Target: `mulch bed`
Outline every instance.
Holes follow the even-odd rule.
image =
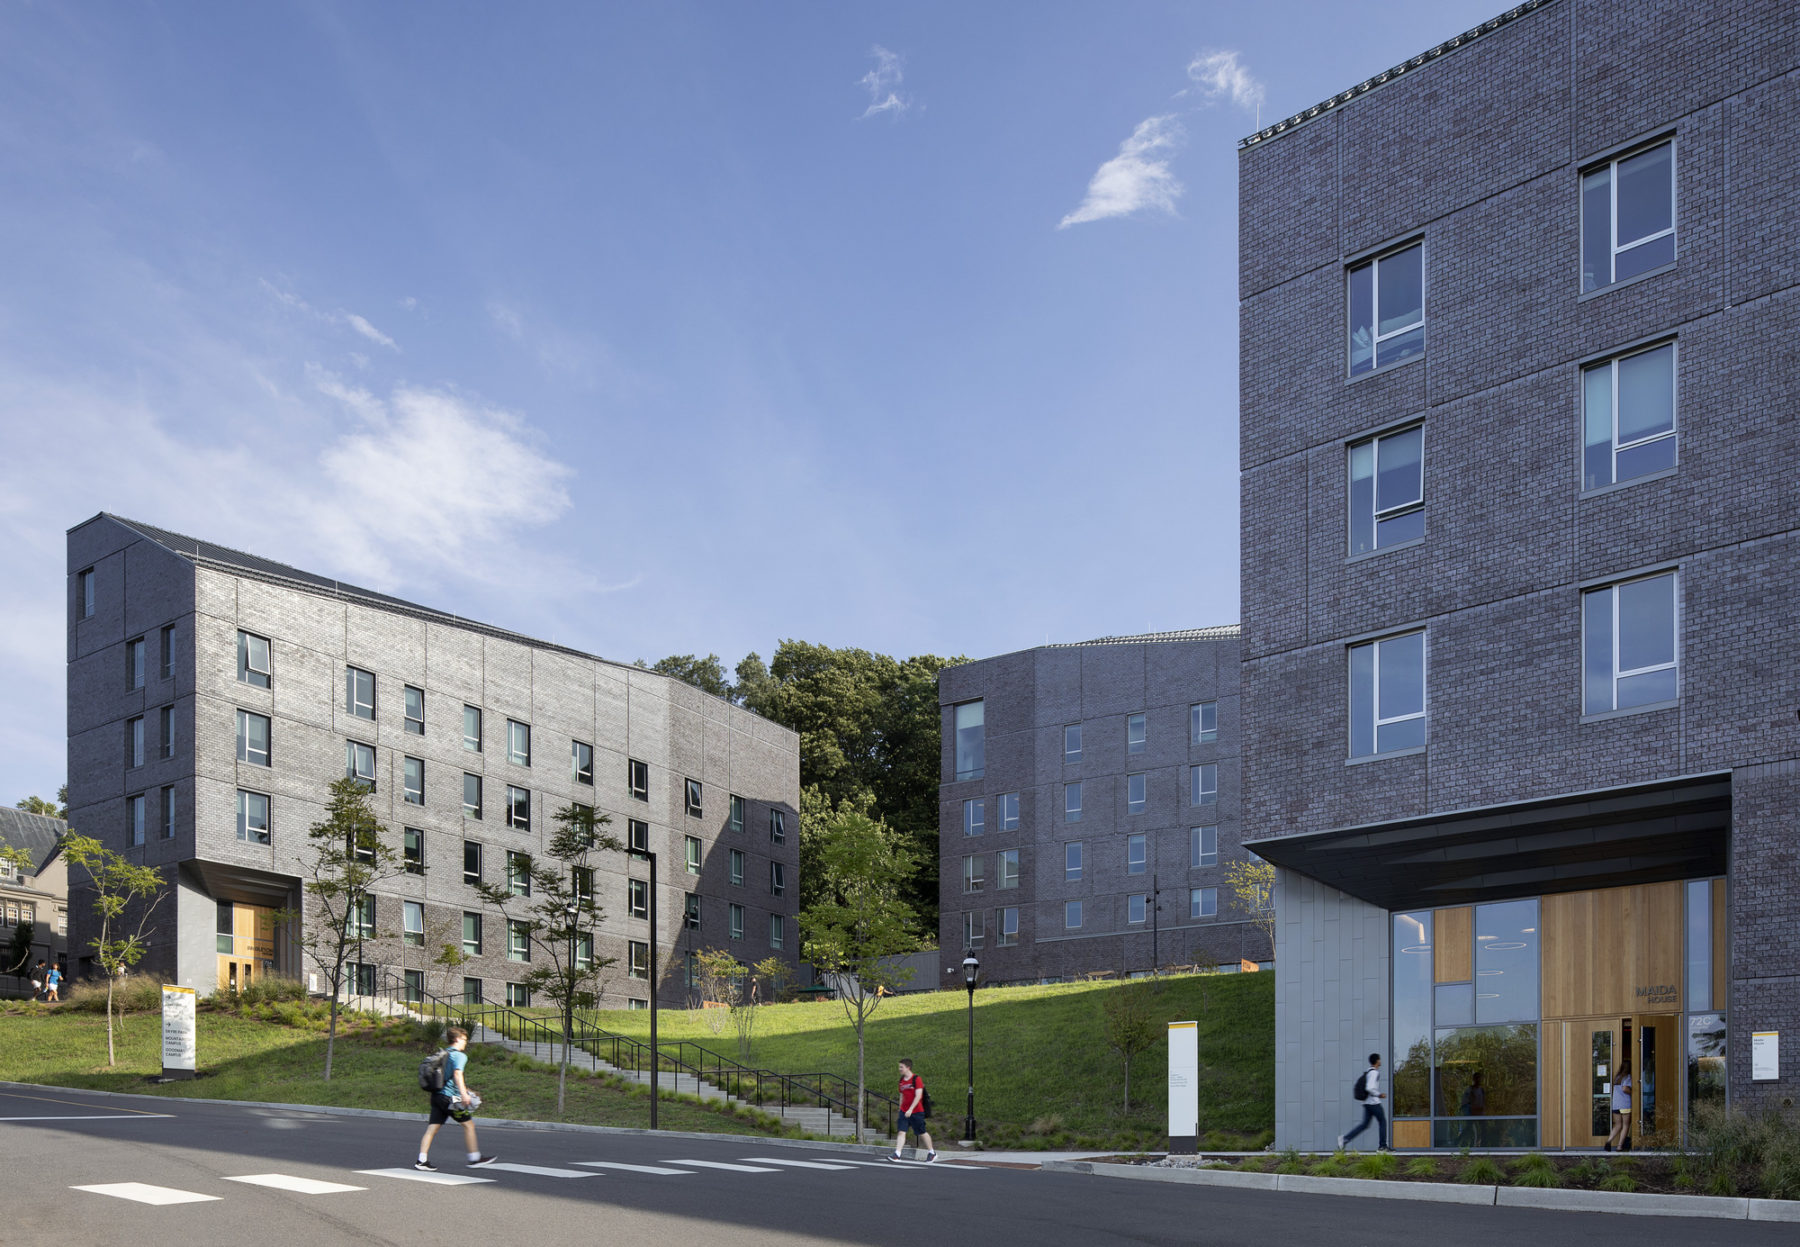
[[[1561,1189],[1598,1190],[1607,1174],[1626,1173],[1634,1180],[1637,1193],[1690,1194],[1694,1192],[1676,1185],[1674,1158],[1664,1153],[1592,1154],[1544,1153],[1543,1157],[1561,1178]],[[1397,1153],[1396,1163],[1379,1177],[1385,1181],[1454,1183],[1469,1166],[1485,1160],[1499,1166],[1505,1175],[1497,1181],[1488,1177],[1481,1184],[1519,1185],[1521,1154],[1506,1153],[1481,1156],[1409,1154]],[[1196,1167],[1207,1164],[1247,1172],[1282,1173],[1283,1155],[1276,1153],[1260,1157],[1222,1156],[1181,1157],[1168,1161],[1143,1161],[1170,1167]],[[1370,1153],[1348,1153],[1349,1160],[1337,1165],[1327,1156],[1303,1154],[1300,1172],[1310,1176],[1360,1178],[1376,1176],[1358,1170],[1359,1161]],[[1415,1174],[1408,1170],[1419,1159],[1431,1160],[1434,1170],[1429,1174]]]

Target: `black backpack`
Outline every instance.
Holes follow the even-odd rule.
[[[447,1050],[441,1048],[420,1062],[418,1074],[421,1089],[434,1093],[441,1092],[445,1085],[445,1069],[447,1057]]]
[[[1365,1070],[1363,1074],[1358,1077],[1353,1086],[1353,1098],[1357,1101],[1366,1101],[1369,1097],[1366,1083],[1367,1071]]]
[[[924,1116],[929,1117],[933,1115],[933,1102],[928,1088],[922,1088],[922,1099],[920,1111]]]

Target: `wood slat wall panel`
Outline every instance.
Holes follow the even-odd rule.
[[[1542,1008],[1545,1019],[1661,1011],[1680,1007],[1636,996],[1636,988],[1673,985],[1679,991],[1683,973],[1682,884],[1675,882],[1577,893],[1555,894],[1541,898]]]
[[[1540,1059],[1541,1095],[1540,1145],[1545,1148],[1559,1148],[1563,1146],[1563,1130],[1564,1110],[1563,1093],[1565,1060],[1564,1049],[1565,1023],[1549,1022],[1541,1026],[1541,1055]]]
[[[1434,917],[1434,976],[1437,983],[1468,981],[1472,979],[1472,908],[1462,907],[1436,910]]]
[[[1395,1148],[1425,1149],[1432,1146],[1430,1121],[1408,1120],[1394,1122],[1392,1130],[1392,1143]]]

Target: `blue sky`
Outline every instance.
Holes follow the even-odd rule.
[[[1235,141],[1263,120],[1287,115],[1495,14],[1497,0],[1342,4],[1030,3],[532,5],[15,3],[0,13],[0,570],[11,591],[0,606],[0,797],[52,791],[63,777],[64,530],[105,509],[622,660],[713,650],[730,663],[792,637],[890,652],[987,655],[1053,640],[1231,622],[1237,610]]]

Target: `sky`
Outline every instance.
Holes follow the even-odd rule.
[[[65,531],[103,509],[621,661],[717,652],[728,666],[790,638],[892,653],[985,656],[1053,641],[1234,622],[1237,614],[1236,140],[1495,15],[1501,0],[1391,0],[1388,4],[1005,2],[662,4],[16,3],[0,7],[0,584],[0,800],[55,791],[65,771]]]

